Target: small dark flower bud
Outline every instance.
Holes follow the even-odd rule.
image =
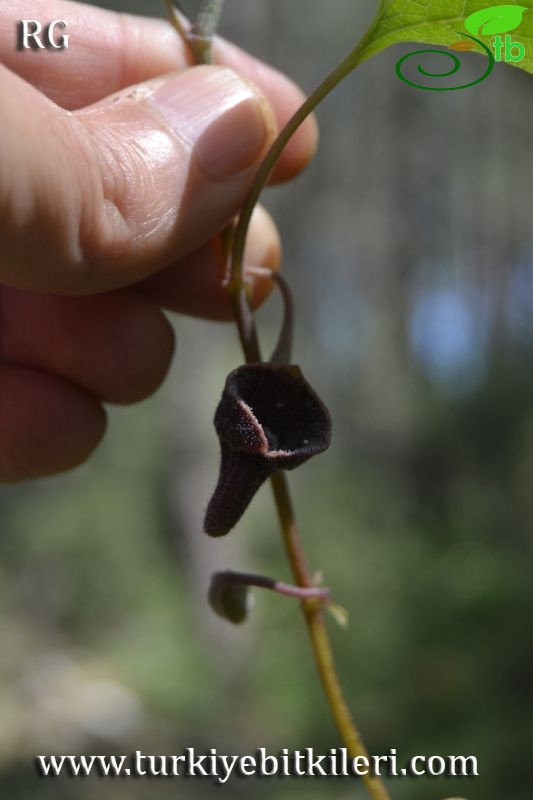
[[[273,472],[282,469],[291,470],[328,447],[331,439],[331,420],[327,408],[305,379],[297,365],[266,363],[243,365],[229,374],[214,420],[221,445],[221,463],[218,483],[207,509],[204,526],[206,533],[212,536],[226,535],[240,519],[258,489]]]
[[[211,607],[219,616],[235,624],[238,624],[246,620],[251,609],[252,599],[249,586],[228,580],[225,573],[215,573],[212,577],[208,595],[208,599]]]

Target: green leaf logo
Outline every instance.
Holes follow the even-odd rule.
[[[522,16],[527,7],[512,5],[499,5],[473,12],[465,21],[465,27],[472,35],[491,35],[510,32],[519,26],[522,21]]]

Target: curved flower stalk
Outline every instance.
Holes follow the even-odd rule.
[[[329,588],[320,586],[304,588],[284,583],[267,577],[230,571],[216,572],[212,577],[208,597],[210,605],[219,616],[235,624],[239,624],[247,619],[252,606],[252,597],[250,591],[251,587],[259,587],[289,597],[301,600],[317,599],[332,607],[339,608],[331,601]]]

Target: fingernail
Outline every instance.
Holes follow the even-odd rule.
[[[228,68],[202,66],[190,69],[156,89],[153,100],[167,121],[180,138],[190,144],[192,152],[209,179],[216,182],[225,180],[254,165],[275,128],[273,114],[265,100],[254,92],[253,88]]]

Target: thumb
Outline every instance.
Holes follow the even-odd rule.
[[[4,112],[0,138],[0,239],[0,282],[17,288],[78,294],[109,290],[138,281],[200,247],[236,215],[258,166],[275,133],[274,115],[261,92],[226,67],[197,67],[128,89],[97,104],[73,113],[64,110],[0,65],[0,95]]]

